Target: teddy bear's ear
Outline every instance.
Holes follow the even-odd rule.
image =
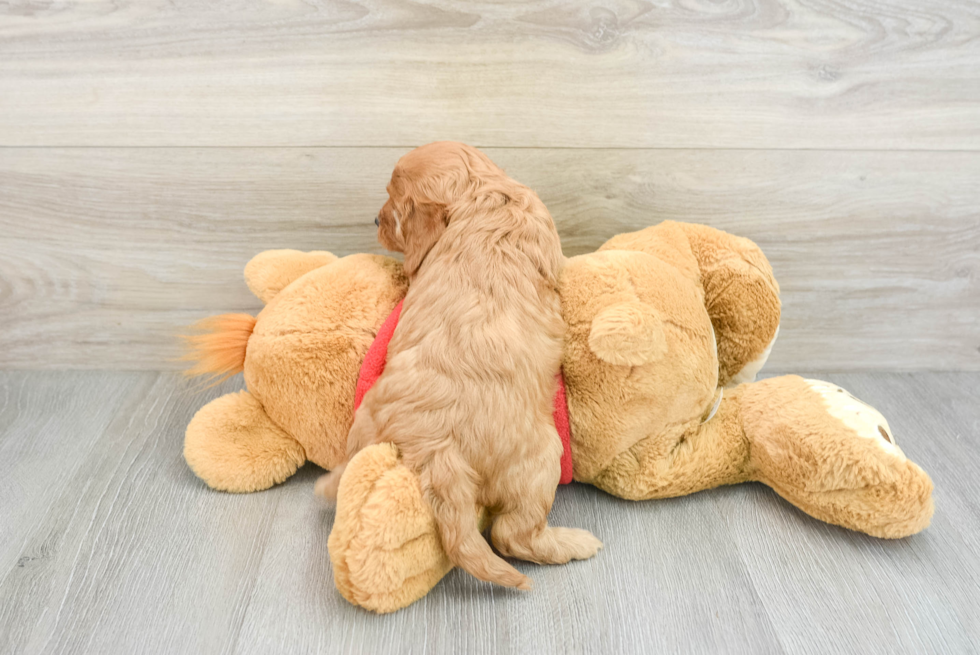
[[[637,366],[653,362],[667,353],[667,345],[660,316],[653,308],[640,302],[631,301],[614,304],[600,311],[592,322],[588,343],[591,350],[600,360],[614,365]]]

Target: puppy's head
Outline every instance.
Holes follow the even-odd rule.
[[[484,154],[469,146],[454,142],[437,142],[415,149],[401,158],[395,168],[387,189],[389,197],[377,217],[379,242],[387,249],[405,254],[405,273],[412,277],[450,223],[455,205],[476,187],[491,177],[504,174]]]

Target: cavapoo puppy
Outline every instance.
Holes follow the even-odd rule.
[[[586,530],[548,527],[547,520],[559,480],[562,446],[551,417],[564,330],[556,284],[563,257],[558,235],[548,210],[533,191],[511,179],[480,151],[460,143],[440,142],[418,148],[399,160],[387,189],[389,196],[378,217],[379,240],[387,249],[404,252],[404,269],[411,283],[390,345],[384,372],[362,400],[349,434],[347,461],[366,445],[387,441],[396,444],[405,464],[418,472],[425,498],[432,507],[449,560],[479,579],[528,590],[531,581],[494,553],[478,529],[477,508],[486,506],[492,517],[491,541],[503,555],[550,565],[593,556],[602,543]],[[317,483],[318,494],[334,499],[343,466],[323,476]]]

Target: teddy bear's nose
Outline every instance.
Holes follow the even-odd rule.
[[[379,218],[377,215],[374,221],[375,225],[379,227],[380,225]]]

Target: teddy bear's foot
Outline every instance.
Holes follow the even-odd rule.
[[[337,589],[349,602],[379,613],[386,613],[405,607],[426,594],[453,566],[442,548],[434,515],[424,500],[418,476],[399,462],[397,448],[386,443],[365,447],[348,463],[340,482],[334,523],[328,543]]]
[[[266,489],[287,479],[307,460],[301,445],[272,422],[259,402],[245,390],[217,398],[199,410],[189,424],[185,436],[184,457],[193,472],[212,488],[230,492],[252,492]]]
[[[768,484],[789,501],[818,519],[883,538],[900,538],[916,533],[927,527],[933,513],[932,482],[926,473],[903,454],[883,416],[875,409],[833,384],[790,375],[741,386],[743,427],[750,444],[752,477]]]

